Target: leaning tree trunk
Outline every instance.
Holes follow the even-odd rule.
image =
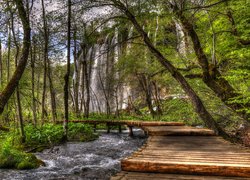
[[[229,138],[229,135],[220,127],[219,126],[211,115],[206,109],[198,95],[195,92],[183,76],[171,63],[171,62],[162,55],[161,52],[156,49],[144,30],[137,21],[133,14],[127,9],[125,5],[120,2],[121,1],[112,0],[115,6],[121,10],[133,24],[136,29],[138,32],[143,38],[145,44],[146,44],[150,51],[157,59],[169,72],[176,80],[189,97],[193,105],[196,112],[204,122],[208,128],[210,128],[214,130],[216,134],[219,134],[226,138]]]
[[[21,0],[14,0],[15,3],[18,11],[21,22],[23,26],[23,46],[20,58],[19,58],[17,67],[13,75],[7,85],[4,89],[0,94],[0,115],[3,111],[5,106],[15,90],[18,85],[18,83],[21,78],[24,71],[25,70],[29,54],[30,42],[30,26],[28,17],[25,9],[23,5],[23,1]]]

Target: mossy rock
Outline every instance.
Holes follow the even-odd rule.
[[[13,169],[21,169],[19,170],[28,169],[32,169],[37,168],[42,165],[43,166],[45,166],[45,163],[42,161],[36,158],[36,156],[32,154],[20,154],[15,156],[14,154],[10,154],[7,156],[0,156],[0,168]]]
[[[31,154],[30,154],[24,158],[21,162],[17,164],[16,168],[20,170],[31,169],[38,168],[40,166],[45,166],[45,163],[39,159],[37,159],[35,155]]]
[[[27,161],[26,159],[25,161],[21,161],[17,166],[16,168],[20,170],[31,169],[33,169],[39,167],[36,163]]]

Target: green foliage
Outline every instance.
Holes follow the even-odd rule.
[[[161,119],[164,121],[185,122],[186,124],[193,125],[199,125],[203,124],[202,122],[194,111],[192,106],[188,101],[187,99],[173,98],[174,99],[165,100],[163,103],[163,105],[164,113]]]
[[[26,137],[26,144],[29,145],[53,145],[61,143],[63,139],[64,133],[64,131],[62,125],[46,124],[39,128],[35,128],[33,125],[29,125],[25,127]],[[69,123],[68,136],[69,140],[74,140],[87,141],[95,139],[97,137],[93,132],[93,130],[91,126],[80,123]]]
[[[69,123],[69,127],[68,131],[69,139],[72,140],[86,141],[90,141],[95,139],[99,136],[93,133],[93,128],[89,125],[84,124],[80,123]]]
[[[62,141],[63,133],[63,127],[60,125],[46,124],[39,128],[35,128],[33,125],[28,125],[25,127],[26,137],[27,144],[56,144],[61,142]]]

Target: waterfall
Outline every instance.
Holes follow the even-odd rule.
[[[130,52],[130,50],[132,46],[131,42],[132,43],[131,37],[132,39],[133,35],[133,32],[134,26],[131,26],[130,31],[129,29],[128,37],[127,50],[126,51],[128,55]]]
[[[179,53],[185,55],[186,53],[185,35],[182,27],[180,23],[176,21],[175,22],[176,29],[177,35],[177,49]]]
[[[121,45],[119,45],[119,32],[117,27],[113,36],[108,35],[102,40],[97,43],[88,49],[86,56],[86,60],[89,67],[89,75],[90,97],[90,103],[89,112],[107,112],[108,104],[111,112],[115,112],[116,109],[125,109],[128,105],[128,99],[131,94],[131,89],[128,84],[120,81],[120,76],[114,67],[118,63],[121,52]],[[79,86],[83,87],[84,77],[83,69],[81,67],[80,76],[80,81]],[[131,27],[129,31],[128,38],[131,38],[133,34],[133,27]],[[131,39],[127,45],[127,49],[126,53],[129,53],[131,46]],[[81,99],[84,99],[83,96],[86,96],[86,86],[84,92],[81,92]],[[83,56],[82,53],[79,57],[80,60],[83,61]]]
[[[159,26],[159,18],[157,15],[156,22],[156,28],[154,36],[154,44],[156,47],[157,41],[157,37]]]

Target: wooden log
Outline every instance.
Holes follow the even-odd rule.
[[[145,130],[148,131],[149,135],[156,136],[213,136],[215,135],[214,131],[207,129],[200,128],[196,128],[184,126],[148,126],[149,127],[144,127]]]
[[[119,173],[112,177],[111,176],[111,180],[156,180],[154,179],[161,180],[177,180],[175,179],[182,180],[246,180],[250,178],[235,177],[231,177],[215,176],[205,176],[191,175],[173,174],[155,173],[149,173],[133,172],[123,171]]]
[[[137,161],[139,160],[132,160],[128,159],[126,160],[122,160],[121,164],[122,170],[127,171],[143,172],[164,173],[183,174],[204,175],[230,176],[245,177],[250,177],[250,165],[228,164],[222,164],[216,163],[218,164],[208,163],[200,163],[184,162],[186,163],[180,162],[164,162],[156,159],[156,161],[143,160]]]

